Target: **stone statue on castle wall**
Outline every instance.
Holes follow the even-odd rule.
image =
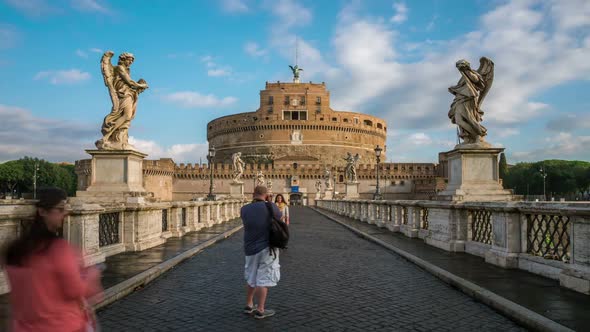
[[[345,178],[348,183],[357,183],[357,173],[356,169],[359,159],[360,161],[360,156],[358,153],[354,156],[349,152],[348,151],[346,159],[345,157],[344,159],[347,163],[345,167]]]
[[[332,188],[332,177],[331,172],[329,168],[325,167],[324,174],[324,179],[325,189],[327,190],[331,190]]]
[[[256,176],[256,186],[264,186],[266,185],[265,180],[264,173],[263,175],[262,171],[258,171],[257,175]]]
[[[292,70],[293,76],[293,82],[298,83],[299,83],[299,76],[301,71],[303,71],[303,69],[298,67],[298,65],[293,66],[289,65],[290,69]]]
[[[241,152],[237,152],[233,154],[232,153],[233,173],[233,182],[236,183],[242,183],[240,180],[243,175],[244,171],[245,163],[241,158]]]
[[[464,144],[476,144],[483,143],[483,139],[487,134],[487,129],[481,124],[484,113],[481,107],[483,101],[490,89],[493,81],[494,73],[494,63],[487,57],[480,58],[480,65],[477,71],[471,69],[469,61],[463,60],[457,61],[456,66],[460,73],[461,77],[457,84],[448,88],[448,91],[455,96],[450,108],[448,115],[452,123],[458,125],[458,136],[462,139]]]
[[[103,54],[101,61],[101,69],[105,85],[107,86],[112,103],[111,111],[104,119],[101,131],[103,137],[95,143],[97,148],[103,150],[119,150],[132,149],[128,142],[128,132],[131,122],[135,116],[136,112],[136,107],[139,94],[146,90],[148,86],[145,80],[141,79],[136,82],[131,79],[130,72],[130,67],[134,60],[133,54],[127,52],[120,54],[117,66],[112,66],[111,59],[114,54],[112,51],[108,51]]]
[[[273,182],[271,178],[269,178],[266,183],[267,188],[269,192],[272,192]]]
[[[322,183],[321,179],[317,179],[315,185],[316,192],[321,192]]]

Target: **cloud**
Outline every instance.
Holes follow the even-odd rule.
[[[228,76],[231,74],[231,70],[226,68],[219,68],[215,69],[209,69],[207,73],[210,77]]]
[[[259,45],[257,43],[253,42],[247,42],[244,46],[244,51],[248,54],[253,57],[262,57],[267,55],[268,51],[265,49],[261,49]]]
[[[15,26],[7,24],[0,24],[0,49],[5,49],[14,47],[17,43],[20,38],[20,34]]]
[[[232,13],[241,13],[248,12],[249,10],[248,6],[244,0],[222,0],[221,5],[222,3],[222,8],[225,12]]]
[[[144,153],[148,154],[148,159],[172,158],[177,163],[196,163],[202,160],[206,160],[208,149],[208,143],[177,144],[167,147],[163,147],[153,140],[143,140],[131,136],[128,141],[138,150]]]
[[[50,5],[48,1],[44,0],[4,0],[8,5],[23,13],[28,16],[35,17],[45,16],[45,15],[57,13],[60,11],[59,9]]]
[[[224,107],[232,105],[236,103],[238,99],[230,96],[228,97],[219,98],[211,94],[205,95],[198,92],[190,91],[182,91],[168,94],[163,97],[163,100],[173,103],[185,108],[213,108]]]
[[[449,40],[417,42],[413,44],[414,52],[411,59],[405,57],[407,45],[400,41],[398,31],[384,23],[383,18],[361,17],[356,14],[360,11],[346,7],[341,11],[332,41],[335,61],[331,61],[332,71],[319,71],[331,85],[333,105],[335,109],[359,111],[383,117],[391,124],[389,128],[397,127],[416,130],[450,128],[447,113],[453,97],[447,91],[447,87],[456,84],[460,76],[454,66],[457,59],[466,58],[477,68],[479,56],[489,56],[495,63],[495,78],[491,89],[483,104],[485,126],[518,126],[536,118],[551,107],[532,99],[545,91],[570,81],[587,79],[590,75],[590,63],[585,59],[590,57],[590,29],[578,29],[574,35],[562,25],[548,25],[547,22],[561,22],[567,18],[555,8],[560,2],[520,1],[509,1],[484,14],[470,31]],[[326,63],[319,54],[317,63]],[[581,28],[583,20],[578,20],[576,27]],[[579,2],[580,7],[585,7],[584,1]]]
[[[501,138],[504,138],[520,134],[520,130],[515,128],[501,128],[495,131],[495,135]]]
[[[397,2],[393,4],[393,8],[395,11],[395,15],[390,18],[390,22],[395,23],[402,23],[407,20],[407,14],[408,10],[407,6],[403,3],[399,2]]]
[[[554,118],[547,123],[546,128],[551,131],[556,132],[570,132],[579,129],[590,129],[590,114],[578,114],[566,113]]]
[[[76,53],[77,56],[85,58],[88,58],[88,54],[86,52],[79,49],[77,49],[75,53]]]
[[[98,53],[103,53],[103,50],[98,48],[91,48],[89,49],[91,52]]]
[[[272,27],[280,30],[284,30],[293,26],[304,26],[310,23],[312,19],[312,14],[311,10],[305,7],[296,1],[294,0],[265,0],[264,7],[269,9],[271,12],[278,20],[279,26],[275,25]]]
[[[100,137],[100,128],[95,125],[64,120],[47,119],[35,116],[28,110],[18,107],[0,104],[0,162],[17,159],[26,156],[39,157],[51,161],[72,161],[88,157],[83,150],[92,146],[92,142]]]
[[[551,138],[546,138],[544,142],[542,141],[537,142],[540,147],[529,151],[517,151],[511,154],[511,160],[520,161],[533,161],[549,159],[573,159],[590,161],[590,149],[587,148],[590,146],[590,136],[576,136],[565,132],[561,132]]]
[[[96,12],[106,14],[110,13],[110,11],[105,5],[101,4],[101,1],[93,0],[71,0],[71,3],[72,7],[80,11],[85,12]]]
[[[36,80],[40,80],[47,79],[50,83],[55,85],[62,84],[73,84],[81,82],[88,80],[91,76],[89,72],[84,72],[78,69],[72,69],[68,70],[58,70],[42,71],[37,73],[34,78]]]
[[[210,55],[206,55],[201,57],[201,62],[205,64],[208,69],[207,71],[207,75],[211,77],[231,76],[232,72],[232,68],[229,66],[221,65],[217,63],[214,61],[214,57]]]

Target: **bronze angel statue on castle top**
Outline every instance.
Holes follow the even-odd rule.
[[[457,61],[456,66],[461,74],[461,78],[456,85],[448,88],[448,91],[455,96],[449,111],[448,116],[453,124],[457,124],[458,128],[458,136],[467,144],[474,144],[483,143],[483,139],[487,134],[487,129],[480,124],[484,113],[481,107],[483,101],[492,86],[494,75],[494,62],[485,56],[480,59],[480,65],[477,71],[471,69],[469,61],[463,60]]]
[[[104,136],[94,144],[98,149],[113,150],[119,150],[132,149],[128,142],[128,132],[131,121],[135,117],[137,100],[140,93],[148,88],[146,81],[142,79],[136,82],[131,79],[130,74],[130,67],[134,60],[133,54],[127,52],[120,54],[117,65],[113,66],[110,61],[114,54],[112,51],[108,51],[103,54],[101,61],[101,69],[106,87],[107,86],[112,103],[112,107],[111,111],[104,119],[101,131]]]

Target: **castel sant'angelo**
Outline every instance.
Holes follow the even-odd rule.
[[[386,151],[387,123],[382,119],[365,114],[333,110],[330,105],[330,93],[325,83],[301,83],[297,74],[292,82],[266,83],[264,89],[260,91],[259,107],[255,112],[239,113],[214,119],[207,124],[207,138],[210,146],[215,148],[216,154],[213,164],[214,191],[220,197],[229,194],[233,176],[232,155],[239,152],[245,165],[242,179],[244,194],[248,196],[253,190],[258,176],[262,173],[266,183],[274,193],[279,193],[305,204],[311,203],[318,192],[318,180],[325,181],[326,174],[330,174],[336,197],[344,192],[346,157],[348,153],[360,157],[356,168],[360,198],[370,198],[375,191],[376,181],[376,164],[375,149],[378,145]],[[210,167],[206,164],[177,164],[171,159],[143,160],[143,184],[146,190],[154,193],[154,197],[163,200],[197,199],[206,195],[209,191]],[[434,194],[442,179],[437,177],[437,165],[430,163],[390,163],[381,161],[380,166],[381,192],[386,199],[409,199],[428,198]],[[91,160],[81,160],[76,163],[79,177],[79,189],[84,189],[87,184]]]

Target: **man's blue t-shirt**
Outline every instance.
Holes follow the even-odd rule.
[[[264,201],[256,201],[241,208],[241,217],[244,227],[244,247],[245,255],[248,256],[254,255],[261,251],[269,246],[270,218],[269,213]],[[281,216],[281,212],[275,204],[271,203],[276,218],[280,220]]]

